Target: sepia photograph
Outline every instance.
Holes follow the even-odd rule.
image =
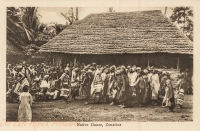
[[[87,123],[92,126],[121,126],[120,122],[193,122],[193,97],[194,93],[193,84],[193,20],[193,7],[189,6],[157,7],[47,7],[11,7],[6,6],[6,13],[6,96],[6,122],[109,122],[104,125],[93,123]],[[77,123],[77,126],[87,126],[87,124]]]

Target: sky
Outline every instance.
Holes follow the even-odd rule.
[[[66,24],[66,20],[61,14],[61,12],[65,14],[68,12],[70,8],[68,7],[39,7],[38,10],[38,14],[40,14],[40,22],[44,23],[48,23],[55,22],[59,24]],[[79,7],[79,12],[78,16],[79,20],[83,19],[88,15],[94,13],[105,13],[109,12],[109,8],[107,7]],[[161,10],[164,14],[165,7],[157,7],[153,8],[147,7],[148,8],[140,7],[113,7],[113,10],[116,12],[132,12],[136,11],[153,10]],[[167,8],[167,14],[165,15],[169,16],[172,12],[172,8],[170,7]],[[75,13],[75,7],[74,9],[74,15]]]

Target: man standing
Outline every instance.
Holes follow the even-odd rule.
[[[152,95],[153,105],[157,105],[158,103],[157,104],[158,100],[158,91],[160,87],[159,77],[156,71],[154,69],[152,72],[153,74],[151,78],[151,82],[150,86],[151,84]]]
[[[107,98],[108,100],[111,96],[111,87],[113,86],[115,74],[116,67],[114,65],[110,67],[110,71],[108,75],[108,85],[107,94]],[[113,101],[110,105],[114,105]]]
[[[132,96],[135,97],[136,97],[136,88],[134,86],[134,82],[135,82],[137,78],[137,74],[138,75],[136,71],[136,67],[134,65],[131,69],[130,67],[130,72],[128,76],[129,78],[129,85],[132,90]]]
[[[80,85],[79,81],[80,83],[79,79],[80,81],[79,74],[79,68],[75,68],[72,70],[71,83],[71,91],[72,99],[76,100],[75,99],[75,97],[79,95],[79,89]]]
[[[90,68],[88,71],[86,71],[83,81],[82,86],[83,84],[83,89],[85,92],[86,97],[85,98],[86,101],[85,104],[88,104],[88,102],[90,98],[91,85],[93,80],[92,70],[91,72]]]
[[[70,70],[70,68],[68,67],[66,68],[65,68],[64,72],[61,76],[60,78],[61,82],[61,87],[62,87],[61,91],[61,95],[59,96],[63,97],[65,102],[67,101],[71,93],[70,78],[69,74]]]

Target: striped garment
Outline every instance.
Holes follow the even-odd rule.
[[[176,99],[177,104],[176,102],[177,105],[182,105],[184,100],[184,91],[185,90],[181,89],[177,92]]]

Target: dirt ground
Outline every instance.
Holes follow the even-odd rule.
[[[92,122],[99,121],[105,121],[109,122],[118,121],[142,121],[140,122],[154,121],[158,122],[163,121],[193,121],[193,96],[191,95],[185,95],[185,101],[182,109],[174,109],[174,112],[168,112],[168,108],[161,108],[161,106],[160,105],[156,106],[151,106],[151,105],[144,107],[139,107],[125,108],[121,109],[118,105],[113,106],[109,106],[111,105],[105,103],[95,104],[84,105],[85,101],[79,98],[78,100],[73,101],[69,103],[65,103],[64,104],[62,100],[51,101],[45,102],[37,102],[33,104],[32,109],[33,121],[41,122],[46,121],[74,121],[78,122],[85,121],[94,121]],[[6,106],[6,120],[9,121],[17,121],[17,119],[18,103],[7,103]]]

